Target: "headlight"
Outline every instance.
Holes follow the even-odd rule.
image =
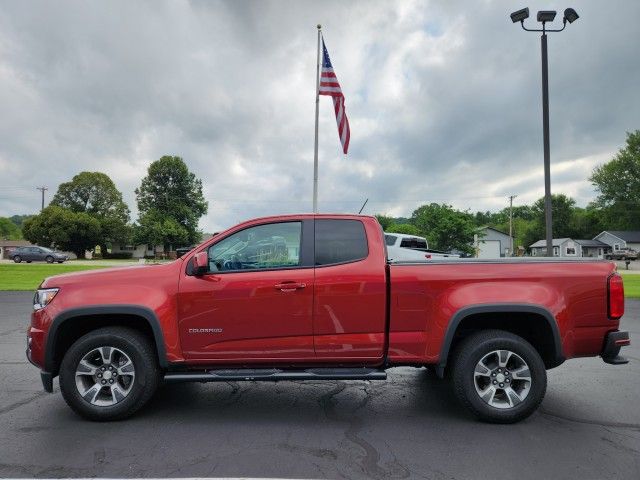
[[[53,299],[60,289],[57,288],[52,288],[48,289],[40,289],[36,291],[34,298],[34,304],[33,306],[34,310],[39,310],[47,306]]]

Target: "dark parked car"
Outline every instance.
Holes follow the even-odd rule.
[[[638,257],[638,252],[632,249],[628,248],[622,249],[605,254],[605,259],[610,260],[636,260]]]
[[[61,263],[69,259],[67,255],[59,252],[54,251],[48,248],[36,246],[30,246],[28,247],[19,247],[13,250],[11,254],[11,258],[15,263],[19,263],[23,261],[30,263],[33,261],[45,261],[48,263],[52,263],[56,262]]]

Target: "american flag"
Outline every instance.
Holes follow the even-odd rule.
[[[347,154],[350,140],[350,131],[348,119],[346,115],[344,96],[335,73],[326,47],[323,39],[322,43],[323,47],[323,59],[319,90],[320,95],[332,96],[340,140],[342,145],[344,154]]]

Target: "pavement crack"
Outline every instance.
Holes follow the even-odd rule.
[[[573,417],[566,415],[562,415],[549,412],[544,409],[540,408],[539,412],[542,415],[570,422],[604,427],[623,428],[636,430],[640,431],[640,424],[602,421],[584,419]]]
[[[8,412],[38,400],[49,394],[46,392],[37,392],[33,397],[16,402],[6,406],[0,408],[0,415],[4,414]]]

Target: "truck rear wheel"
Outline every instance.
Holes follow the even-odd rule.
[[[513,423],[528,417],[537,409],[545,394],[547,382],[545,365],[539,354],[533,346],[521,337],[501,330],[486,330],[472,335],[465,339],[456,350],[453,365],[452,377],[455,393],[462,404],[481,420],[493,423]]]
[[[132,415],[150,400],[160,381],[160,373],[154,348],[147,338],[134,330],[121,327],[106,327],[88,333],[75,342],[65,354],[60,369],[60,388],[65,401],[76,413],[90,420],[103,421],[122,419]]]

